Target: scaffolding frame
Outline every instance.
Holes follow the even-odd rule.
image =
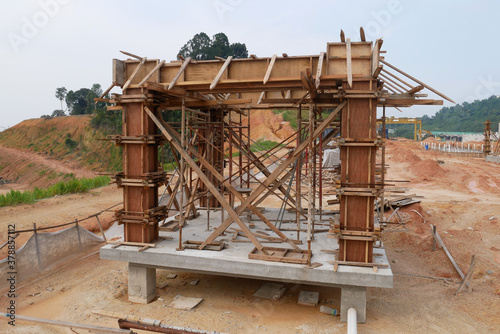
[[[339,244],[338,263],[373,263],[373,243],[380,238],[380,230],[375,223],[374,204],[384,191],[385,162],[376,169],[376,151],[384,146],[384,140],[376,134],[376,107],[408,107],[414,105],[441,105],[443,101],[428,98],[419,92],[425,88],[445,99],[449,98],[385,61],[381,50],[382,38],[369,43],[361,32],[361,41],[353,42],[341,33],[341,42],[327,43],[327,50],[317,55],[272,57],[240,59],[233,58],[199,61],[188,58],[169,62],[146,58],[122,51],[131,58],[124,60],[113,59],[113,85],[122,87],[122,94],[112,94],[112,99],[96,99],[112,103],[108,110],[123,110],[123,134],[110,138],[123,147],[123,171],[116,174],[115,180],[123,189],[124,207],[115,213],[119,221],[125,225],[124,242],[151,243],[159,238],[159,225],[176,207],[179,232],[179,250],[182,250],[182,226],[202,208],[223,210],[221,224],[198,246],[202,251],[235,222],[243,234],[265,255],[270,256],[257,237],[249,230],[250,221],[244,222],[240,215],[246,212],[257,217],[283,242],[288,244],[295,252],[307,253],[261,213],[257,206],[270,196],[275,196],[296,213],[297,235],[299,239],[303,218],[307,218],[307,239],[309,248],[314,235],[315,223],[321,223],[323,200],[323,173],[320,159],[324,146],[333,140],[340,149],[341,171],[336,183],[336,190],[340,205],[339,223],[329,225]],[[254,109],[297,109],[298,132],[267,152],[255,153],[251,148],[249,116]],[[158,168],[158,146],[165,140],[178,155],[178,177],[172,183],[172,176]],[[290,148],[273,171],[269,169],[267,161],[282,144]],[[158,187],[166,184],[170,199],[167,205],[158,205]],[[181,109],[181,123],[165,122],[161,112],[169,113]],[[253,169],[264,174],[265,180],[259,180],[252,175]],[[309,110],[307,120],[302,118],[302,110]],[[233,151],[239,152],[237,159],[233,159]],[[307,198],[303,193],[307,185]],[[322,111],[328,111],[323,119]]]

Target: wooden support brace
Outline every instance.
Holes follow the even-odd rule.
[[[191,57],[189,57],[185,59],[179,70],[175,76],[170,83],[167,89],[170,90],[174,87],[176,83],[190,62],[191,61]]]
[[[351,42],[350,38],[347,38],[346,43],[346,58],[347,74],[347,78],[348,84],[350,89],[352,89],[353,78],[352,71],[352,61],[351,46]]]
[[[471,259],[471,263],[468,271],[465,277],[461,283],[459,287],[455,293],[455,296],[459,293],[463,286],[466,285],[468,286],[468,291],[471,292],[472,290],[472,284],[471,284],[473,272],[475,267],[476,261],[476,257],[474,254]]]
[[[132,81],[138,73],[142,66],[143,66],[147,59],[147,57],[143,57],[145,58],[142,58],[139,64],[129,78],[125,84],[122,89],[122,91],[125,91],[130,85]]]
[[[439,96],[449,101],[450,102],[455,104],[455,102],[454,101],[438,91],[427,85],[421,81],[404,72],[396,67],[381,59],[380,58],[380,62],[381,62],[389,67],[402,74],[433,92]]]
[[[263,80],[263,84],[266,84],[269,80],[271,73],[275,63],[277,56],[275,53],[272,57],[270,62]]]
[[[210,90],[212,90],[216,87],[222,76],[228,67],[233,58],[233,56],[229,56],[221,68],[217,75],[214,79],[210,86]]]
[[[315,84],[316,89],[318,89],[320,85],[320,79],[322,72],[323,64],[326,52],[321,52],[318,60],[317,71],[316,73]]]
[[[154,69],[149,72],[138,85],[138,87],[142,87],[142,86],[157,70],[162,67],[165,62],[165,60],[163,60],[158,64],[156,65]]]

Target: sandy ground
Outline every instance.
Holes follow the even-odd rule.
[[[500,166],[480,159],[446,157],[434,152],[425,151],[418,145],[409,141],[391,142],[387,146],[388,180],[409,180],[409,183],[399,184],[411,188],[410,192],[424,197],[421,203],[406,207],[402,211],[408,213],[410,220],[405,226],[390,225],[384,236],[384,242],[394,274],[394,289],[368,289],[367,310],[367,322],[358,326],[359,333],[500,333],[500,239],[498,222],[500,217]],[[59,269],[44,272],[39,276],[20,283],[18,290],[18,314],[81,323],[117,327],[116,320],[92,312],[102,310],[159,319],[166,324],[232,333],[346,333],[346,325],[339,322],[339,318],[319,313],[319,307],[309,307],[296,304],[299,291],[319,291],[321,304],[339,308],[340,291],[336,289],[288,284],[286,294],[277,301],[260,300],[252,297],[263,281],[177,272],[177,278],[168,280],[166,276],[171,271],[157,270],[157,287],[169,283],[166,287],[157,290],[159,299],[147,305],[131,304],[127,299],[127,268],[125,263],[98,260],[97,248],[88,251],[85,255],[60,264]],[[87,194],[64,196],[41,201],[33,205],[10,208],[0,208],[0,230],[5,231],[5,225],[14,220],[18,226],[29,226],[33,223],[53,225],[91,214],[121,201],[121,192],[111,187],[105,187]],[[432,251],[430,224],[434,225],[463,272],[467,272],[472,254],[479,257],[473,277],[473,291],[454,295],[461,279],[442,250]],[[17,321],[15,330],[0,319],[0,333],[86,333],[86,331],[34,325]],[[194,297],[203,297],[204,301],[192,311],[179,311],[168,306],[177,294]],[[403,275],[405,273],[452,279],[448,281]],[[3,309],[9,299],[2,295],[0,302]],[[188,283],[195,278],[201,281],[195,287]],[[425,222],[415,213],[410,210],[416,210],[425,218]]]

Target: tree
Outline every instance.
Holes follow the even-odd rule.
[[[230,56],[237,58],[248,58],[248,51],[244,43],[236,43],[230,44],[227,36],[223,33],[215,34],[211,40],[206,33],[202,32],[197,34],[182,47],[179,51],[179,55],[185,58],[190,57],[196,60],[213,60],[216,56],[226,58]]]
[[[57,117],[66,116],[65,112],[62,110],[54,110],[51,116],[52,117]]]
[[[190,40],[180,49],[179,54],[185,58],[190,57],[197,60],[207,60],[208,56],[207,52],[211,45],[210,39],[206,33],[202,32],[197,34]]]
[[[239,43],[234,43],[230,45],[232,52],[234,58],[248,58],[248,51],[245,44]]]
[[[219,33],[215,35],[214,35],[212,39],[211,47],[209,49],[209,59],[214,59],[216,56],[226,58],[232,55],[232,51],[230,47],[228,37],[223,33]]]
[[[100,102],[96,103],[94,99],[100,97],[102,94],[102,90],[101,85],[96,83],[92,85],[91,89],[86,88],[82,88],[76,91],[70,90],[66,95],[66,102],[70,115],[74,115],[91,114],[95,112],[99,109],[103,109],[107,106],[104,102]]]
[[[67,89],[64,87],[60,87],[56,89],[55,97],[60,100],[61,104],[61,110],[64,110],[62,102],[66,97],[67,93]]]

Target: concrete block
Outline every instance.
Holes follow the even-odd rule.
[[[200,303],[203,301],[203,298],[185,297],[181,295],[177,295],[173,301],[171,302],[169,306],[178,309],[189,311],[194,308]]]
[[[487,155],[485,158],[485,161],[488,162],[500,163],[500,156]]]
[[[318,305],[319,299],[319,292],[300,291],[298,299],[298,304],[308,306],[314,306]]]
[[[341,289],[341,297],[340,318],[341,322],[347,322],[347,311],[351,308],[355,308],[357,312],[357,323],[365,323],[366,319],[366,287],[344,286]]]
[[[129,278],[128,287],[129,301],[137,303],[146,304],[152,301],[156,296],[156,269],[151,267],[146,267],[137,265],[133,263],[129,263]]]
[[[260,298],[270,299],[274,300],[278,300],[284,293],[286,289],[285,285],[270,283],[266,283],[260,287],[253,295],[253,297]]]

